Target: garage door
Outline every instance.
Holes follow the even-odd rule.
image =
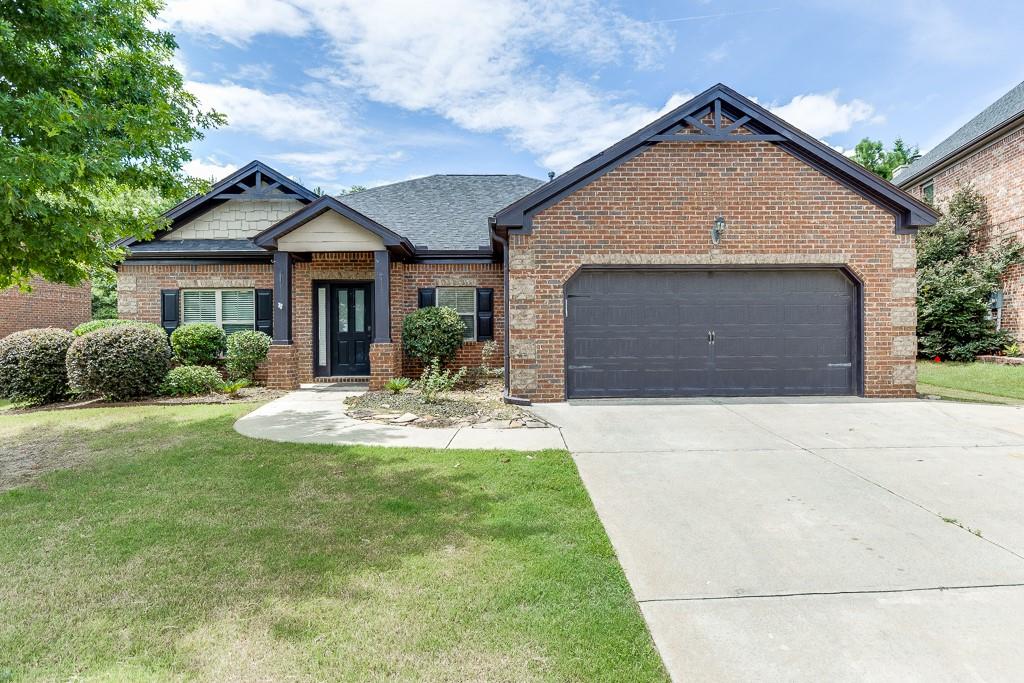
[[[570,398],[607,397],[830,395],[854,394],[857,390],[858,355],[857,294],[855,285],[840,269],[750,270],[630,270],[582,269],[566,286],[566,387]]]

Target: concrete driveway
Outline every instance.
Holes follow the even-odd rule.
[[[1023,408],[926,401],[843,400],[729,400],[670,403],[598,403],[536,405],[539,416],[560,426],[668,668],[676,681],[1024,681],[1024,412]]]

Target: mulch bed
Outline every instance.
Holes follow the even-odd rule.
[[[31,407],[11,407],[1,411],[0,415],[22,414],[45,411],[92,408],[124,407],[154,405],[222,404],[248,402],[268,401],[284,395],[285,391],[276,390],[259,387],[248,387],[239,390],[234,397],[223,394],[215,393],[186,397],[147,397],[132,401],[122,402],[105,401],[101,398],[68,401]]]
[[[382,424],[435,428],[459,426],[472,426],[498,428],[544,427],[549,426],[518,406],[504,403],[501,398],[502,388],[501,380],[490,380],[476,387],[453,391],[447,394],[438,403],[430,404],[423,402],[418,391],[412,387],[397,395],[387,391],[372,391],[346,399],[346,409],[349,416],[360,420]]]

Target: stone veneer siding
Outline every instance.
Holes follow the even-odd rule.
[[[941,208],[958,188],[970,183],[985,197],[989,218],[982,240],[989,243],[1011,237],[1024,241],[1024,125],[1017,128],[955,163],[944,167],[906,189],[914,196],[923,200],[923,187],[931,182],[934,188],[934,204]],[[1017,265],[1011,268],[1004,278],[1004,299],[1003,326],[1024,344],[1024,266]]]
[[[510,237],[511,393],[535,401],[564,400],[563,284],[584,264],[636,265],[801,264],[843,264],[862,281],[864,382],[867,397],[907,397],[915,395],[915,265],[913,235],[895,233],[893,216],[770,143],[662,143],[654,146],[534,216],[532,234],[513,233]],[[710,244],[709,231],[717,214],[725,217],[728,231],[717,248]]]
[[[34,278],[31,282],[31,292],[24,292],[16,287],[0,291],[0,339],[14,332],[35,328],[53,327],[71,329],[91,319],[91,287],[88,282],[75,286],[53,283],[40,278]]]

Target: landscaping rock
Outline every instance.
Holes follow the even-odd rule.
[[[405,413],[400,416],[392,419],[391,422],[398,424],[405,424],[410,423],[418,419],[417,415],[410,413]]]

